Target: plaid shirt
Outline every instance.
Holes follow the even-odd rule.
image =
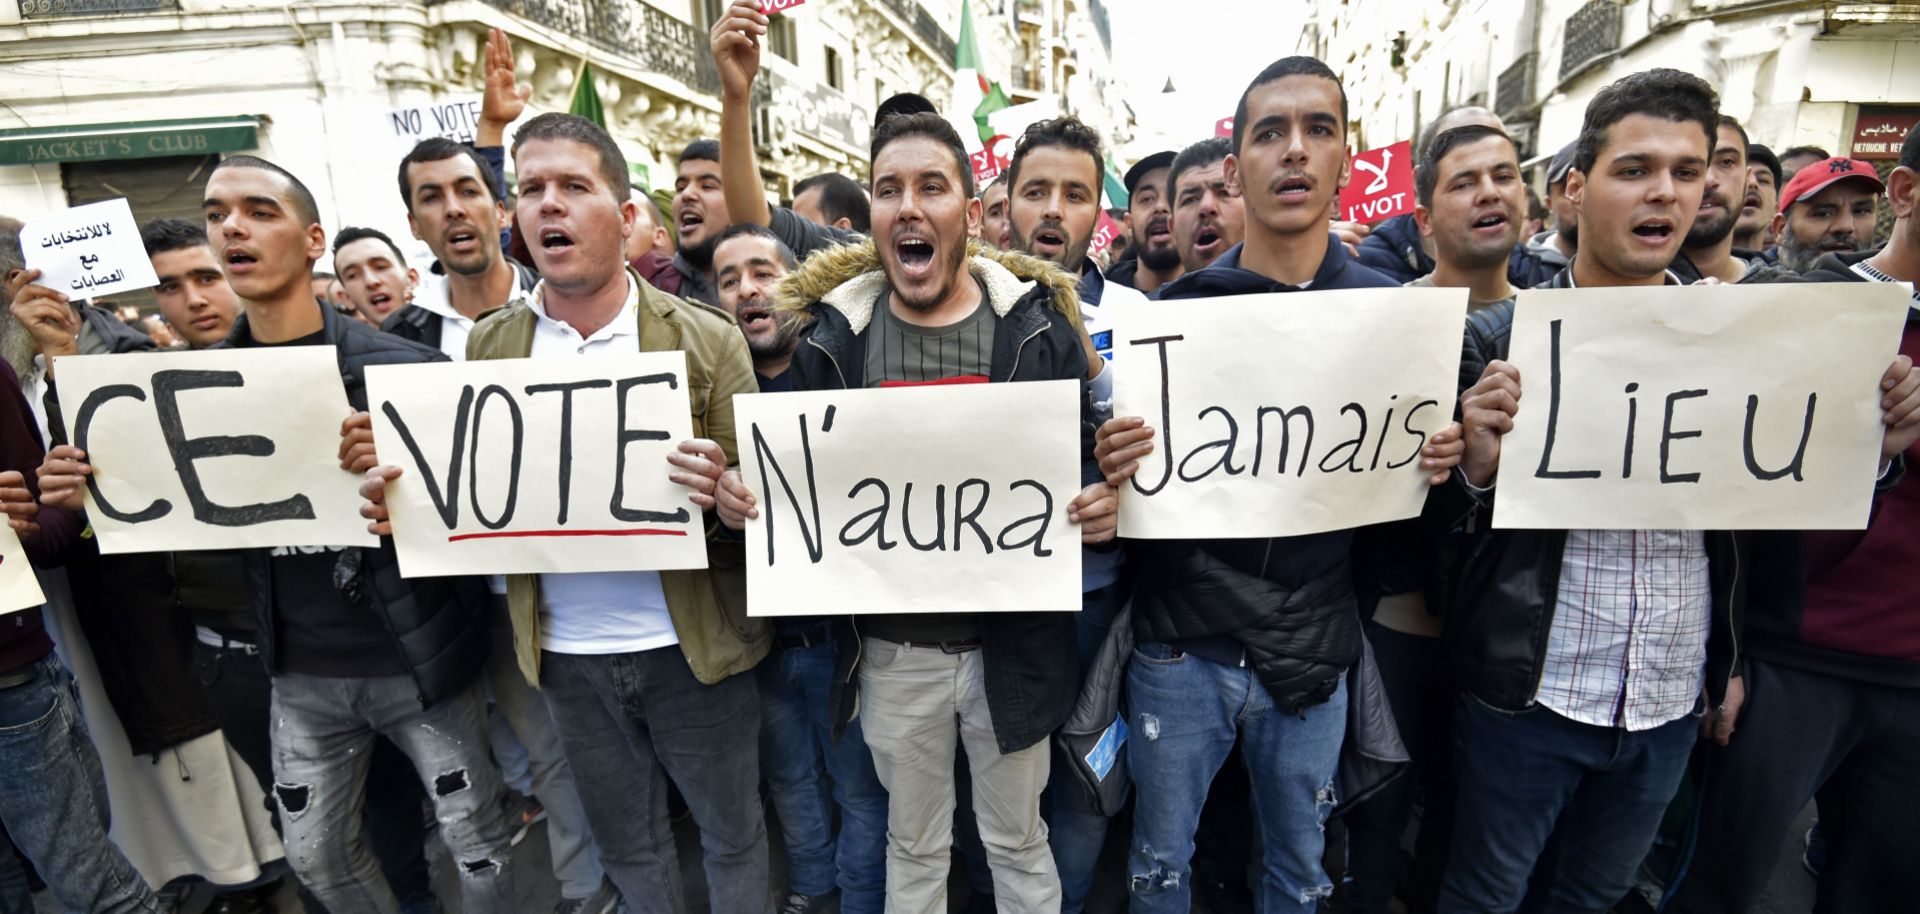
[[[1701,693],[1712,603],[1704,537],[1699,531],[1572,530],[1568,533],[1555,611],[1536,700],[1557,713],[1580,723],[1638,731],[1654,728],[1692,712]]]

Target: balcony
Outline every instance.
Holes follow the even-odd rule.
[[[1532,101],[1536,55],[1529,51],[1516,60],[1496,78],[1495,111],[1503,119],[1512,119]]]
[[[1592,62],[1619,49],[1621,29],[1621,8],[1617,0],[1591,0],[1566,19],[1563,31],[1563,43],[1558,72],[1559,79],[1563,81]]]
[[[18,0],[18,8],[22,20],[40,20],[67,17],[98,16],[122,13],[145,12],[179,9],[178,0]]]
[[[703,93],[718,95],[720,84],[704,34],[688,24],[639,0],[478,0],[483,3],[546,28],[571,36],[633,65],[641,71],[669,77]],[[448,0],[427,0],[431,6]]]
[[[940,62],[949,63],[956,58],[956,40],[944,31],[922,5],[914,0],[879,0],[910,26],[914,33],[934,49]]]

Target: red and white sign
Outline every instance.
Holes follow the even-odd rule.
[[[1011,137],[1004,135],[996,135],[989,140],[982,149],[969,155],[970,164],[972,168],[976,187],[983,188],[1010,166],[1010,150],[1006,148],[1012,143]]]
[[[1370,224],[1410,212],[1414,209],[1415,185],[1409,140],[1354,155],[1351,161],[1352,170],[1349,182],[1340,194],[1340,211],[1345,221]]]
[[[1089,244],[1088,251],[1089,256],[1097,256],[1108,248],[1119,234],[1121,227],[1107,212],[1101,211],[1095,230]]]
[[[1214,127],[1214,136],[1219,137],[1231,137],[1233,132],[1234,124],[1234,118],[1231,116],[1216,120]]]
[[[777,14],[785,10],[802,5],[806,0],[759,0],[762,12],[769,16]]]

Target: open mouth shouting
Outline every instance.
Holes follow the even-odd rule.
[[[572,248],[575,243],[568,232],[562,229],[549,227],[543,227],[539,232],[537,237],[541,248],[549,254],[559,254]]]
[[[905,280],[913,281],[923,280],[932,276],[935,247],[933,240],[925,236],[912,233],[902,233],[895,236],[893,250]]]
[[[1030,241],[1030,246],[1034,255],[1047,259],[1058,260],[1067,250],[1068,236],[1058,223],[1048,221],[1037,227]]]
[[[450,253],[463,255],[475,253],[481,250],[481,238],[477,229],[468,225],[457,225],[448,228],[443,237]]]
[[[1750,215],[1758,211],[1761,206],[1761,201],[1758,193],[1749,193],[1743,198],[1742,207],[1742,211],[1743,215]]]
[[[1632,229],[1632,233],[1643,245],[1656,248],[1665,246],[1674,236],[1675,228],[1673,220],[1665,218],[1651,218],[1636,224]]]
[[[1293,174],[1280,177],[1272,184],[1272,191],[1281,202],[1289,204],[1303,204],[1307,202],[1313,188],[1313,181],[1304,174]]]
[[[224,264],[229,274],[234,275],[245,275],[253,271],[258,265],[258,257],[248,249],[241,247],[228,247],[224,256]]]
[[[1211,259],[1224,252],[1226,245],[1217,225],[1211,222],[1205,222],[1198,227],[1194,236],[1192,248],[1195,254],[1204,259]]]
[[[1155,243],[1170,244],[1172,240],[1170,217],[1163,215],[1157,215],[1150,218],[1146,228],[1146,241],[1151,244]]]
[[[1494,237],[1503,236],[1511,223],[1506,213],[1499,210],[1491,210],[1480,214],[1469,224],[1474,235],[1484,237]]]
[[[776,327],[771,304],[763,300],[755,300],[750,302],[742,302],[738,307],[737,320],[744,333],[749,336],[756,336],[770,332]]]
[[[384,291],[371,293],[368,299],[368,306],[380,314],[385,314],[392,308],[396,301],[392,294]]]
[[[690,234],[697,235],[704,224],[704,219],[703,215],[689,208],[679,213],[677,217],[678,231],[683,237]]]

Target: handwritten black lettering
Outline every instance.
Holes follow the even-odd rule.
[[[840,543],[844,546],[857,546],[869,539],[874,539],[879,550],[884,552],[896,548],[898,542],[887,539],[885,532],[885,521],[891,509],[891,490],[885,482],[877,478],[868,478],[862,480],[849,490],[847,499],[853,501],[863,489],[873,488],[878,490],[880,498],[879,504],[857,514],[842,527],[839,536]],[[849,535],[855,526],[863,522],[869,522],[866,531],[857,537]],[[771,563],[771,542],[769,542],[770,556]],[[814,507],[817,513],[817,500]]]
[[[1286,475],[1287,458],[1291,444],[1291,422],[1297,415],[1305,420],[1305,439],[1300,448],[1299,466],[1296,475],[1303,476],[1309,459],[1314,432],[1314,422],[1312,410],[1305,405],[1282,411],[1279,407],[1263,406],[1256,411],[1255,434],[1255,449],[1253,459],[1253,475],[1257,476],[1261,465],[1266,435],[1266,420],[1269,415],[1280,416],[1280,443],[1276,466],[1279,475]]]
[[[1031,488],[1040,495],[1042,501],[1036,512],[1019,519],[1005,527],[996,538],[996,543],[1003,551],[1010,552],[1031,545],[1035,557],[1047,557],[1053,554],[1052,550],[1045,547],[1045,540],[1054,512],[1054,496],[1047,488],[1034,480],[1022,479],[1009,484],[1009,491],[1025,488]],[[1026,539],[1009,542],[1009,538],[1017,530],[1029,524],[1036,525],[1033,534]]]
[[[1243,469],[1232,465],[1232,455],[1237,446],[1238,426],[1230,412],[1220,406],[1209,406],[1199,412],[1196,418],[1203,420],[1210,414],[1219,414],[1227,424],[1226,437],[1203,445],[1195,449],[1180,461],[1178,475],[1183,482],[1193,482],[1212,474],[1215,470],[1224,469],[1229,476],[1238,475]],[[1188,464],[1196,457],[1212,449],[1218,449],[1221,453],[1213,465],[1197,473],[1189,473]]]
[[[670,437],[666,431],[643,429],[629,429],[628,424],[628,394],[633,388],[643,384],[665,383],[671,389],[678,387],[678,378],[669,372],[621,379],[614,387],[617,404],[615,482],[609,508],[611,515],[622,521],[635,522],[687,522],[690,518],[689,510],[683,507],[670,511],[646,510],[629,508],[624,505],[625,466],[628,444],[637,441],[664,441]]]
[[[1427,440],[1425,434],[1413,426],[1413,419],[1423,409],[1438,406],[1438,401],[1427,399],[1417,404],[1404,415],[1402,428],[1404,433],[1413,439],[1413,450],[1402,460],[1389,463],[1386,469],[1395,470],[1413,463],[1418,458]]]
[[[1758,464],[1754,447],[1754,431],[1759,402],[1758,395],[1749,395],[1746,408],[1743,442],[1743,456],[1747,469],[1756,479],[1765,480],[1779,479],[1790,475],[1795,482],[1804,481],[1803,466],[1814,418],[1817,394],[1809,392],[1807,399],[1801,436],[1793,457],[1786,466],[1778,470],[1765,470]]]
[[[1599,470],[1553,470],[1549,469],[1559,423],[1562,376],[1561,351],[1562,320],[1556,319],[1550,322],[1550,358],[1548,415],[1544,443],[1539,464],[1535,474],[1537,478],[1578,479],[1599,478],[1601,474]]]
[[[1350,472],[1363,472],[1357,463],[1367,435],[1367,416],[1364,408],[1356,402],[1350,402],[1341,407],[1340,414],[1345,415],[1351,412],[1358,418],[1358,429],[1354,437],[1337,445],[1324,456],[1318,464],[1319,469],[1324,473],[1330,473],[1334,470],[1329,464],[1339,465],[1340,461],[1334,459],[1344,450],[1350,449],[1346,463]]]
[[[1140,339],[1131,341],[1131,345],[1151,345],[1156,348],[1161,382],[1161,438],[1155,449],[1162,459],[1164,468],[1157,483],[1145,487],[1141,483],[1141,475],[1136,473],[1131,482],[1135,490],[1146,496],[1151,496],[1162,490],[1170,480],[1173,472],[1173,454],[1171,400],[1167,344],[1184,339],[1181,335],[1166,336]]]
[[[1671,392],[1666,398],[1660,445],[1660,482],[1665,483],[1694,483],[1699,481],[1701,474],[1697,472],[1676,474],[1669,472],[1671,443],[1676,440],[1699,437],[1703,433],[1698,430],[1674,431],[1673,426],[1676,405],[1680,400],[1704,397],[1709,393],[1705,388]]]
[[[915,550],[924,551],[945,551],[945,496],[946,488],[944,484],[936,486],[934,501],[935,509],[935,536],[933,540],[923,543],[916,539],[912,531],[912,505],[913,483],[908,481],[904,487],[901,502],[901,515],[903,532],[908,545]]]
[[[524,424],[521,410],[509,392],[501,385],[489,385],[481,389],[472,406],[472,436],[470,441],[469,460],[470,503],[475,517],[483,526],[491,530],[502,530],[512,521],[518,494],[524,434]],[[479,453],[482,440],[481,425],[485,408],[490,397],[497,397],[507,404],[512,430],[507,494],[503,508],[497,519],[489,519],[481,507],[478,489],[480,484]]]
[[[91,392],[83,401],[76,415],[72,428],[74,446],[84,452],[89,451],[89,438],[92,422],[97,411],[112,399],[127,398],[142,402],[147,400],[145,392],[137,385],[105,385]],[[171,511],[171,503],[164,499],[156,499],[138,512],[122,512],[106,498],[100,488],[97,475],[89,474],[84,479],[93,501],[93,508],[109,518],[127,523],[141,523],[163,517]]]
[[[474,399],[474,387],[465,384],[456,408],[454,429],[444,490],[407,424],[391,402],[383,402],[381,409],[398,434],[417,468],[430,498],[448,530],[453,530],[458,524],[459,483],[467,431],[469,409]]]
[[[276,451],[272,440],[259,435],[187,437],[178,405],[178,394],[188,390],[244,387],[244,377],[237,371],[165,370],[154,373],[151,381],[157,417],[171,457],[195,518],[202,522],[225,527],[240,527],[282,520],[313,519],[315,515],[310,499],[300,494],[275,502],[230,507],[214,503],[206,493],[195,464],[197,460],[225,456],[270,456]]]
[[[572,395],[575,390],[610,388],[614,382],[606,379],[592,379],[583,381],[529,385],[524,389],[529,396],[558,391],[561,396],[561,422],[557,474],[558,509],[556,523],[562,525],[566,524],[568,512],[573,451],[572,446]]]
[[[821,529],[819,502],[815,482],[814,464],[806,421],[806,414],[802,413],[798,418],[807,495],[812,518],[811,527],[807,522],[807,512],[803,511],[792,486],[757,423],[751,424],[751,434],[762,487],[762,510],[767,526],[768,565],[776,562],[775,544],[779,537],[775,517],[775,501],[770,487],[776,475],[790,506],[795,512],[804,546],[811,562],[819,563],[823,556],[823,543],[817,534]],[[887,502],[883,497],[879,522],[884,523]],[[856,485],[849,498],[862,487]]]

